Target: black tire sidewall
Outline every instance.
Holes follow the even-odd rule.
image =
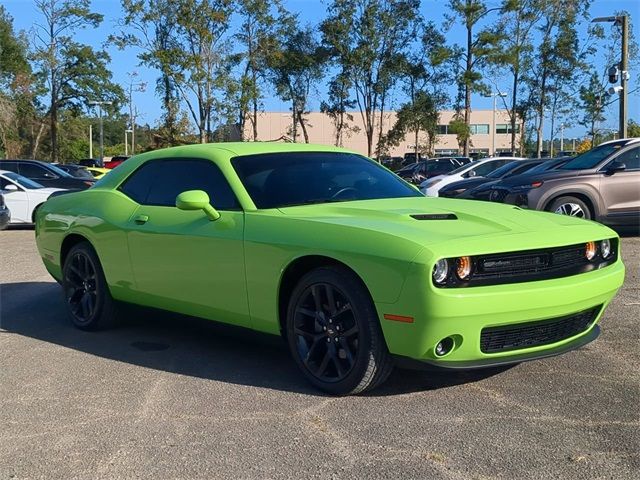
[[[286,322],[286,336],[290,351],[297,365],[313,385],[322,390],[339,395],[347,395],[359,386],[368,368],[374,349],[372,343],[372,328],[378,327],[371,322],[378,322],[373,305],[368,293],[357,278],[347,270],[327,267],[321,267],[310,272],[303,276],[293,291],[288,304]],[[330,284],[339,290],[351,304],[359,331],[358,336],[358,350],[354,367],[345,378],[336,382],[326,382],[319,379],[311,373],[303,363],[299,355],[296,343],[297,336],[294,332],[294,318],[295,308],[304,292],[313,284],[326,284]]]
[[[62,284],[67,311],[72,323],[77,327],[84,330],[95,330],[100,328],[106,301],[108,301],[105,295],[109,295],[108,288],[100,262],[92,246],[87,242],[82,242],[73,246],[65,258],[65,262],[63,268],[63,279]],[[92,318],[88,321],[84,322],[80,322],[76,316],[71,312],[68,301],[67,271],[73,257],[79,253],[87,257],[90,261],[96,273],[96,307]]]

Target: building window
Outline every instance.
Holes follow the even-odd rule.
[[[438,125],[438,134],[444,135],[442,134],[448,134],[448,125]]]
[[[511,124],[496,124],[496,134],[508,134],[512,133]],[[520,133],[520,126],[517,122],[515,126],[516,127],[515,131],[517,132],[515,133]]]
[[[471,134],[483,134],[488,135],[490,132],[489,124],[471,124],[470,126],[470,130]]]

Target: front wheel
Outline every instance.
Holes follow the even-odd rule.
[[[366,289],[355,275],[346,268],[333,266],[315,269],[302,278],[292,293],[287,311],[286,330],[288,345],[296,363],[310,382],[318,388],[335,395],[356,394],[375,387],[385,381],[392,369],[392,362],[385,343],[374,306]]]
[[[559,214],[566,215],[589,220],[591,219],[591,212],[588,206],[585,202],[578,198],[570,196],[563,196],[553,201],[549,207],[549,211]]]
[[[96,330],[106,328],[114,324],[116,317],[116,305],[111,296],[99,259],[91,245],[87,242],[80,242],[72,247],[65,259],[63,267],[63,279],[62,284],[65,297],[67,310],[72,323],[77,327],[84,330]]]

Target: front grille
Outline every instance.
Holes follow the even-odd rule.
[[[500,278],[506,276],[523,276],[547,272],[559,272],[565,269],[583,266],[591,263],[584,256],[584,244],[552,249],[517,253],[481,256],[478,259],[474,278],[478,280]]]
[[[545,320],[520,324],[485,328],[481,331],[480,348],[483,353],[497,353],[551,344],[569,338],[585,331],[589,328],[603,306],[598,306],[587,310],[566,316]]]

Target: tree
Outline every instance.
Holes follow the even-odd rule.
[[[448,132],[456,135],[456,139],[460,150],[464,151],[465,148],[467,148],[467,152],[470,144],[471,132],[470,126],[464,118],[460,114],[456,114],[449,124],[448,128]]]
[[[300,28],[296,26],[289,29],[278,52],[270,60],[271,77],[279,96],[286,101],[291,101],[291,105],[293,119],[292,124],[293,141],[297,141],[297,126],[299,125],[303,132],[305,143],[309,143],[309,139],[306,121],[304,116],[307,111],[309,94],[313,86],[322,76],[322,54],[318,43],[311,27]]]
[[[27,58],[27,42],[23,35],[16,35],[13,29],[13,19],[0,4],[0,150],[7,158],[19,156],[24,147],[20,132],[25,126],[27,116],[24,107],[29,105],[33,99],[30,91],[31,83],[31,70]]]
[[[631,118],[628,122],[628,137],[631,138],[640,138],[640,124],[639,124],[632,119]]]
[[[511,77],[510,97],[500,97],[505,104],[511,127],[511,151],[516,152],[517,134],[517,122],[523,119],[522,110],[525,105],[520,98],[523,88],[523,73],[529,69],[533,60],[531,56],[534,48],[532,40],[532,32],[542,16],[542,11],[540,7],[540,0],[504,0],[502,8],[503,13],[498,23],[498,28],[503,34],[500,39],[499,48],[489,53],[487,57],[487,62],[499,70],[507,70]]]
[[[350,93],[352,86],[349,76],[342,70],[329,82],[328,101],[322,101],[320,107],[321,112],[329,116],[335,128],[335,139],[334,144],[337,146],[342,146],[344,137],[348,137],[353,133],[358,133],[361,129],[357,126],[351,126],[350,124],[354,119],[353,114],[349,113],[347,109],[352,109],[356,107],[356,101],[351,98]]]
[[[258,110],[260,101],[263,97],[261,85],[267,74],[269,63],[278,50],[280,42],[288,28],[292,26],[293,18],[282,6],[280,0],[238,0],[238,11],[242,20],[241,26],[235,37],[245,49],[241,54],[243,65],[239,82],[240,90],[238,100],[239,135],[244,139],[245,124],[248,119],[251,124],[253,142],[257,140],[258,134]]]
[[[374,134],[376,130],[377,114],[382,118],[385,108],[388,93],[398,79],[396,66],[400,57],[406,54],[411,43],[415,37],[420,4],[419,0],[333,0],[328,9],[328,16],[320,25],[323,44],[331,56],[333,62],[351,81],[357,104],[361,114],[367,139],[368,156],[372,156],[374,144]]]
[[[408,131],[413,134],[416,162],[419,157],[420,150],[420,132],[424,133],[426,137],[425,152],[432,156],[435,142],[438,131],[439,110],[447,102],[447,96],[442,86],[452,79],[449,66],[452,54],[451,50],[445,47],[445,39],[443,34],[439,32],[433,23],[429,23],[420,26],[421,40],[419,47],[410,55],[401,61],[399,70],[404,90],[410,101],[402,105],[398,112],[396,123],[384,140],[388,144],[397,146]]]
[[[526,80],[530,89],[530,93],[528,105],[535,110],[536,118],[535,127],[537,140],[536,145],[537,156],[541,157],[545,111],[548,106],[550,92],[554,89],[561,89],[572,83],[578,83],[577,78],[582,67],[577,36],[577,24],[580,17],[586,14],[589,0],[541,0],[540,6],[542,10],[544,19],[539,28],[541,39],[535,57],[536,61],[532,66]]]
[[[446,16],[450,25],[457,20],[466,28],[466,47],[456,47],[456,54],[464,64],[458,66],[457,71],[460,72],[458,80],[459,96],[463,98],[464,104],[464,111],[463,116],[465,124],[469,127],[471,111],[471,96],[474,91],[486,92],[486,88],[482,81],[481,69],[485,66],[490,56],[496,53],[502,37],[501,32],[496,29],[484,28],[474,35],[474,30],[478,23],[491,12],[498,11],[504,7],[488,8],[483,0],[449,0],[449,10],[453,13]],[[463,133],[464,144],[462,144],[463,153],[466,157],[469,152],[469,136]],[[511,5],[508,1],[506,5]],[[458,128],[457,124],[453,127]]]
[[[58,112],[65,108],[80,108],[91,100],[108,100],[114,102],[122,101],[123,95],[122,89],[111,81],[111,71],[106,67],[110,58],[105,51],[95,51],[91,47],[74,41],[73,36],[78,30],[90,27],[96,28],[102,21],[102,15],[90,11],[90,0],[35,0],[36,6],[45,22],[36,24],[36,42],[34,59],[37,69],[36,73],[48,94],[49,104],[47,114],[49,118],[52,161],[57,161],[59,156],[58,145]]]
[[[605,106],[605,90],[599,78],[598,74],[594,72],[591,76],[588,86],[584,86],[580,88],[580,92],[581,106],[584,112],[584,116],[579,123],[587,128],[593,145],[597,145],[596,138],[598,131],[598,123],[604,121],[605,117],[603,113]]]
[[[425,150],[431,155],[433,153],[432,148],[435,138],[439,117],[436,99],[429,93],[422,89],[414,94],[412,100],[401,106],[397,113],[397,119],[395,124],[386,136],[386,144],[395,146],[399,145],[408,133],[412,133],[416,147],[416,162],[419,157],[419,143],[420,133],[423,132],[427,134],[427,145]]]
[[[132,46],[139,48],[138,58],[146,65],[160,70],[159,91],[164,95],[165,122],[174,126],[179,110],[174,93],[183,101],[198,129],[200,142],[204,143],[209,140],[217,122],[228,123],[230,90],[234,86],[231,78],[232,60],[229,43],[226,38],[234,5],[234,0],[122,0],[125,16],[120,26],[131,30],[113,36],[109,39],[121,48]]]

